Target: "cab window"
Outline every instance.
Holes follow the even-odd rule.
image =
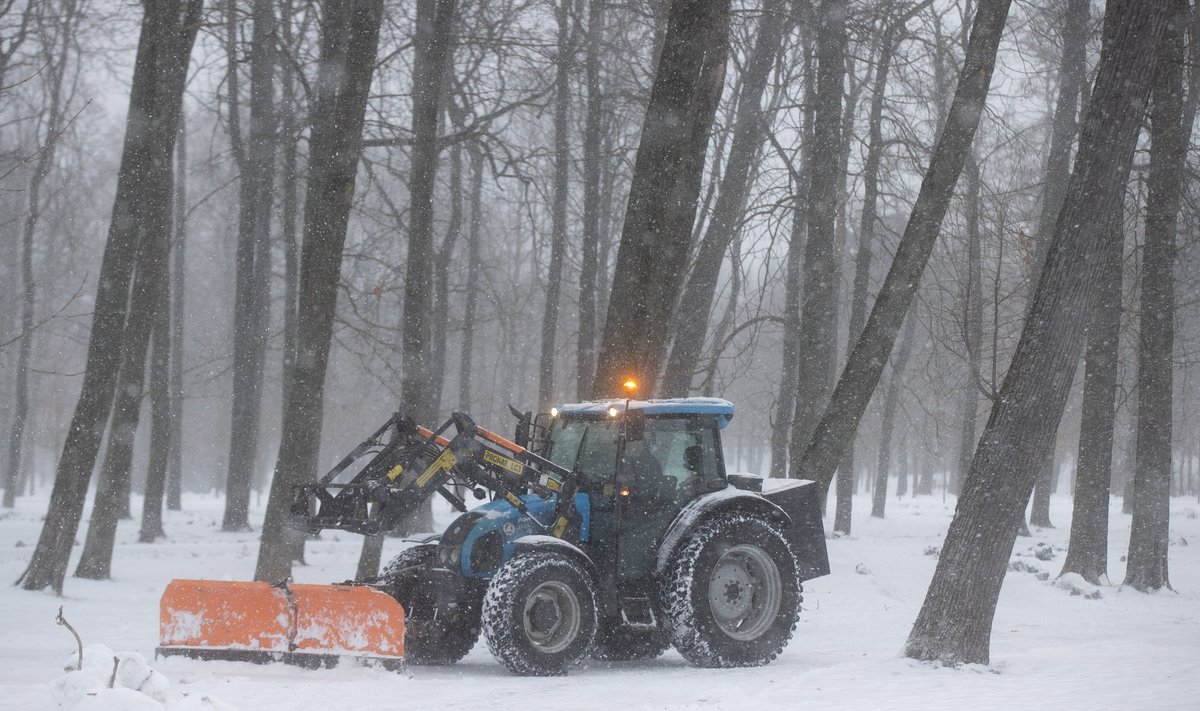
[[[715,426],[705,418],[692,417],[682,418],[651,418],[646,419],[645,441],[648,449],[661,465],[663,474],[676,480],[677,486],[696,478],[711,481],[721,478],[722,473],[717,456]]]

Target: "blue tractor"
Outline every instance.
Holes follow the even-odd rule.
[[[793,633],[801,603],[802,582],[829,572],[816,486],[810,482],[762,479],[726,473],[719,435],[735,415],[732,403],[716,398],[641,400],[618,399],[563,405],[540,417],[522,414],[513,440],[477,426],[466,414],[456,413],[435,432],[397,414],[315,485],[297,488],[292,510],[294,524],[310,533],[335,528],[369,535],[391,530],[436,493],[462,512],[441,535],[404,549],[375,577],[355,582],[388,593],[404,607],[404,655],[411,664],[453,664],[473,648],[481,632],[494,656],[515,674],[560,675],[588,656],[613,660],[650,659],[673,646],[689,661],[704,668],[768,664],[783,650]],[[360,468],[348,482],[339,483],[357,462]],[[468,509],[468,497],[490,501]]]

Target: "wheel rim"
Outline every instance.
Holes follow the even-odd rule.
[[[710,575],[708,594],[710,611],[718,627],[728,636],[739,641],[751,641],[757,639],[771,627],[782,605],[782,582],[778,567],[770,556],[761,548],[755,545],[743,544],[730,547],[719,557]]]
[[[551,654],[563,651],[577,638],[581,625],[581,606],[573,590],[565,583],[558,581],[548,581],[537,586],[526,599],[522,615],[524,632],[528,640],[540,651]]]

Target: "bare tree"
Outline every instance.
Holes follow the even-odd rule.
[[[1105,269],[1102,279],[1102,291],[1089,320],[1085,361],[1084,389],[1069,543],[1061,574],[1076,573],[1092,584],[1100,584],[1107,576],[1107,556],[1109,509],[1121,315],[1124,227],[1123,199],[1113,202],[1113,226],[1119,233],[1106,242]]]
[[[169,232],[173,151],[188,62],[200,19],[201,0],[162,0],[145,6],[134,72],[122,159],[110,228],[100,271],[82,389],[58,465],[46,520],[29,565],[22,577],[23,588],[35,591],[49,586],[61,593],[89,482],[112,401],[121,358],[121,342],[128,313],[129,291],[139,251],[165,239]]]
[[[955,94],[897,251],[862,333],[853,350],[798,466],[793,466],[793,475],[822,482],[826,491],[844,450],[853,440],[858,423],[877,384],[935,242],[956,183],[964,165],[985,104],[997,50],[1010,4],[1008,0],[985,0],[976,9],[966,55]]]
[[[784,0],[764,0],[758,24],[757,37],[743,70],[731,143],[711,217],[695,259],[674,318],[674,339],[666,365],[661,391],[664,395],[683,396],[687,394],[701,354],[716,293],[719,274],[724,258],[740,229],[753,176],[755,158],[760,152],[769,118],[762,109],[761,103],[771,69],[778,57],[783,39],[792,25]]]
[[[353,0],[327,5],[321,19],[321,56],[317,90],[313,100],[307,196],[304,211],[304,234],[301,260],[299,312],[306,316],[298,323],[296,360],[290,369],[279,453],[269,495],[255,574],[256,580],[277,581],[288,576],[300,533],[289,529],[285,520],[290,507],[293,485],[315,479],[324,399],[324,388],[346,232],[362,146],[362,132],[383,14],[383,0]]]
[[[1070,155],[1077,131],[1078,104],[1086,75],[1085,53],[1090,15],[1090,0],[1069,0],[1064,13],[1062,29],[1062,59],[1059,72],[1059,90],[1055,108],[1046,171],[1033,267],[1035,275],[1045,260],[1049,237],[1062,202],[1070,170]],[[1052,452],[1043,464],[1035,487],[1029,524],[1044,527],[1053,527],[1049,515],[1049,504],[1054,478],[1054,457]]]
[[[1134,479],[1134,503],[1125,584],[1144,592],[1170,587],[1168,569],[1170,497],[1172,470],[1173,395],[1176,235],[1191,122],[1184,124],[1184,88],[1185,33],[1189,12],[1187,0],[1169,0],[1172,11],[1158,56],[1158,63],[1153,82],[1150,111],[1150,159],[1142,269],[1139,326],[1137,444]]]
[[[45,117],[45,134],[27,187],[28,207],[22,227],[20,266],[22,283],[20,329],[11,426],[7,461],[4,471],[4,485],[3,508],[14,507],[22,461],[22,454],[29,407],[29,384],[30,360],[34,337],[34,313],[37,288],[33,276],[33,260],[34,238],[43,209],[42,187],[54,166],[57,145],[69,119],[68,110],[69,94],[64,95],[65,79],[72,54],[71,45],[79,17],[79,9],[75,0],[63,0],[60,6],[45,9],[34,16],[31,5],[26,8],[17,31],[0,53],[0,87],[9,60],[25,37],[32,20],[42,38],[47,102]]]
[[[1084,339],[1084,320],[1077,315],[1091,312],[1099,293],[1099,279],[1104,267],[1102,243],[1113,238],[1112,211],[1094,209],[1119,199],[1130,167],[1154,71],[1156,51],[1175,0],[1115,0],[1107,6],[1105,28],[1107,39],[1084,122],[1077,158],[1024,328],[967,476],[926,598],[906,644],[906,656],[949,663],[988,663],[991,626],[1006,567],[1039,466],[1052,446],[1057,424],[1071,388]]]
[[[878,462],[872,500],[871,516],[878,518],[885,518],[887,491],[893,453],[892,440],[895,422],[895,416],[898,409],[901,385],[910,356],[913,344],[916,319],[909,317],[906,321],[900,340],[899,346],[892,358],[892,370],[884,396],[881,418],[881,430],[879,443]],[[902,476],[901,481],[902,487],[907,486]],[[899,488],[899,493],[904,493],[904,488]],[[906,448],[900,447],[902,454]]]
[[[184,333],[184,299],[187,222],[187,151],[186,112],[181,112],[175,157],[174,213],[169,286],[170,312],[169,398],[170,404],[169,439],[169,466],[166,487],[167,509],[179,511],[182,507],[182,433],[184,389],[183,385],[184,357],[183,341]]]
[[[266,334],[269,323],[270,239],[277,137],[277,121],[274,93],[278,23],[273,0],[254,0],[251,6],[253,28],[250,49],[250,122],[248,135],[242,136],[240,117],[236,0],[229,0],[226,12],[228,50],[229,134],[239,169],[239,206],[235,301],[233,319],[233,389],[232,393],[229,460],[223,530],[248,530],[249,497],[257,458]]]
[[[579,329],[576,352],[576,398],[589,397],[595,365],[597,302],[596,295],[600,269],[599,258],[602,191],[601,186],[601,157],[603,98],[600,82],[601,48],[604,31],[606,0],[588,0],[588,22],[585,44],[585,78],[586,98],[582,164],[583,170],[583,213],[581,259],[579,282]]]
[[[670,317],[681,288],[691,245],[691,236],[710,126],[721,94],[729,42],[729,0],[673,0],[668,11],[667,26],[645,117],[632,180],[592,392],[594,398],[620,395],[623,381],[632,375],[640,381],[642,394],[654,393],[669,338]]]
[[[811,186],[808,196],[808,233],[804,256],[804,283],[797,345],[798,367],[797,392],[789,446],[790,475],[799,477],[800,453],[810,438],[814,427],[829,401],[837,358],[837,300],[840,283],[840,261],[837,254],[835,226],[840,183],[845,179],[841,169],[842,140],[841,127],[847,33],[846,16],[848,4],[845,0],[821,0],[816,41],[817,71],[811,166]],[[819,482],[823,501],[830,484],[829,479]]]
[[[402,387],[401,406],[419,421],[431,421],[437,414],[431,411],[431,382],[438,374],[431,372],[431,337],[433,233],[433,194],[439,154],[438,125],[446,74],[452,58],[456,0],[418,0],[415,29],[412,92],[412,134],[413,142],[409,183],[410,206],[409,233],[404,294]]]
[[[546,294],[542,322],[538,396],[539,409],[548,409],[554,396],[554,368],[556,353],[556,339],[567,237],[567,205],[569,185],[570,156],[568,126],[568,117],[570,105],[570,79],[575,51],[570,8],[571,0],[556,0],[555,14],[558,26],[558,44],[555,64],[554,101],[554,179],[552,206],[551,249],[549,268],[546,277]]]

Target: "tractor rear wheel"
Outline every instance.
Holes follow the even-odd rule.
[[[434,561],[437,545],[423,544],[406,549],[393,558],[385,567],[375,584],[387,591],[405,608],[405,660],[416,665],[449,665],[458,662],[475,646],[480,632],[479,612],[480,604],[478,600],[460,600],[457,608],[452,611],[438,610],[431,578],[426,572]]]
[[[564,674],[587,654],[595,638],[598,618],[595,586],[590,573],[577,561],[560,553],[540,551],[519,555],[503,565],[491,581],[483,602],[482,618],[484,636],[493,655],[511,671],[521,675],[549,676]]]
[[[700,667],[741,667],[766,665],[781,653],[794,631],[801,598],[796,559],[779,529],[763,520],[746,514],[724,514],[700,524],[679,549],[664,589],[664,602],[673,645],[688,660]]]

